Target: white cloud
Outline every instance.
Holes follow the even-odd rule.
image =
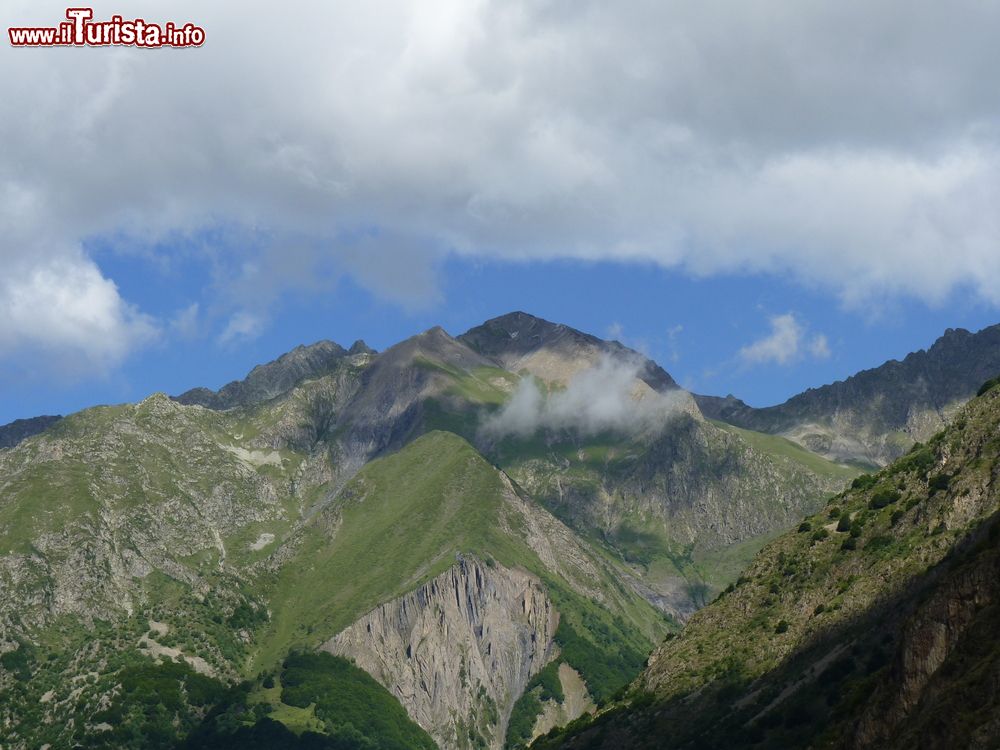
[[[65,378],[106,373],[118,365],[133,348],[150,342],[157,334],[157,329],[148,318],[123,302],[114,284],[102,276],[94,264],[84,258],[69,254],[65,257],[14,269],[0,281],[0,352],[17,352],[55,366]]]
[[[770,333],[762,338],[740,349],[737,357],[748,366],[771,363],[781,365],[788,365],[800,359],[804,351],[809,353],[814,358],[821,359],[829,357],[830,353],[827,337],[823,334],[816,334],[806,341],[806,327],[796,319],[794,313],[788,313],[770,317]]]
[[[223,228],[264,240],[215,250],[213,261],[223,318],[246,308],[263,320],[278,295],[350,273],[379,294],[411,306],[438,299],[434,267],[448,253],[506,259],[568,258],[650,262],[694,274],[761,272],[786,274],[839,295],[847,304],[866,305],[887,295],[909,295],[937,304],[960,289],[1000,306],[1000,102],[985,71],[1000,67],[1000,47],[990,31],[1000,26],[1000,5],[966,0],[946,4],[888,0],[860,4],[763,2],[725,8],[689,0],[658,3],[413,2],[356,0],[327,4],[246,2],[238,4],[137,0],[127,15],[198,22],[208,30],[205,46],[196,50],[0,49],[0,65],[18,74],[0,78],[0,262],[43,268],[54,262],[91,262],[79,255],[82,239],[111,233],[152,244],[171,233]],[[0,26],[57,23],[65,14],[65,3],[13,0],[0,11]],[[50,343],[45,325],[28,319],[18,338]],[[124,327],[118,345],[122,357],[137,340]]]
[[[770,319],[771,330],[770,334],[740,349],[739,356],[742,361],[751,365],[771,362],[783,365],[792,361],[799,355],[799,347],[802,336],[802,327],[791,313],[775,316]]]
[[[831,356],[831,352],[829,346],[827,337],[822,334],[818,334],[811,339],[808,346],[810,354],[817,359],[826,359]]]
[[[653,391],[639,381],[638,376],[643,364],[640,359],[625,361],[604,357],[598,364],[575,375],[564,389],[545,394],[532,376],[523,378],[511,399],[499,412],[489,418],[483,425],[483,434],[493,437],[508,435],[528,436],[539,430],[572,430],[590,436],[607,430],[633,435],[646,430],[658,430],[665,426],[669,417],[681,407],[684,396],[680,393],[661,394]]]
[[[677,324],[667,329],[667,338],[669,353],[669,360],[676,365],[680,360],[680,352],[678,346],[678,339],[684,328],[682,324]]]
[[[222,332],[218,338],[220,344],[227,345],[243,340],[256,338],[263,330],[266,320],[259,315],[242,309],[231,316]]]

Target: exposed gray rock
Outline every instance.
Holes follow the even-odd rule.
[[[472,747],[470,735],[478,734],[495,750],[502,748],[510,711],[531,677],[550,660],[558,617],[540,582],[530,574],[462,556],[452,568],[412,592],[374,609],[323,646],[327,651],[352,658],[396,696],[414,720],[427,730],[443,750]]]
[[[356,342],[349,352],[337,344],[329,341],[321,341],[308,346],[300,346],[269,363],[255,367],[243,380],[229,383],[216,392],[206,388],[192,389],[173,399],[185,405],[200,405],[212,409],[221,410],[262,403],[286,392],[306,379],[316,378],[331,372],[338,362],[348,355],[368,354],[372,351],[361,341]]]
[[[786,436],[813,451],[837,461],[853,460],[882,466],[903,454],[916,441],[925,440],[943,427],[959,406],[969,400],[984,382],[1000,373],[1000,324],[972,333],[963,329],[949,329],[929,349],[911,353],[901,361],[891,360],[876,368],[860,372],[846,380],[806,391],[779,405],[760,409],[751,407],[736,397],[694,396],[704,415],[744,428]]]
[[[514,372],[525,369],[545,379],[564,382],[578,370],[594,364],[602,354],[621,359],[636,359],[642,362],[638,377],[655,391],[661,392],[680,388],[673,378],[656,363],[615,341],[606,341],[564,325],[550,322],[523,312],[514,312],[490,320],[462,334],[458,339],[476,351]]]
[[[62,416],[50,416],[46,415],[25,419],[19,419],[5,425],[0,426],[0,449],[16,446],[25,439],[41,433],[62,419]]]
[[[342,444],[347,453],[367,458],[398,447],[419,433],[425,400],[441,393],[454,382],[448,373],[463,373],[478,367],[494,366],[491,361],[479,355],[438,326],[387,349],[374,358],[364,372],[356,394],[345,407],[339,422],[345,433]]]

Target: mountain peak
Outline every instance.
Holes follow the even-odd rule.
[[[562,324],[554,323],[521,311],[515,311],[486,321],[482,325],[475,327],[458,337],[473,348],[488,356],[515,352],[526,353],[544,346],[550,346],[559,343],[560,339],[568,339],[583,343],[595,344],[604,343],[598,338]]]
[[[453,337],[440,326],[435,326],[390,347],[380,354],[373,362],[376,370],[409,366],[416,356],[447,364],[463,369],[489,364],[488,360],[471,349],[465,342]]]
[[[564,324],[554,323],[521,311],[516,311],[489,320],[459,336],[458,340],[484,356],[493,359],[506,368],[515,372],[525,369],[544,379],[564,383],[580,370],[594,365],[604,356],[624,360],[641,361],[638,377],[656,391],[677,389],[678,385],[669,374],[653,361],[616,341],[607,341]]]
[[[264,402],[285,392],[304,380],[319,377],[330,372],[337,362],[350,353],[342,347],[332,341],[323,340],[309,345],[300,345],[270,362],[255,366],[244,380],[231,382],[216,392],[206,388],[192,389],[174,398],[177,402],[187,405],[199,405],[212,409],[221,410]]]
[[[1000,372],[1000,323],[974,332],[961,328],[949,328],[928,348],[911,352],[900,360],[890,359],[877,367],[861,371],[843,380],[805,391],[778,405],[759,409],[751,407],[737,399],[697,396],[696,400],[705,414],[743,428],[783,435],[831,459],[884,465],[905,452],[913,441],[924,441],[943,427],[956,408],[974,395],[981,384]]]
[[[376,354],[377,352],[366,344],[364,340],[358,338],[351,346],[348,351],[348,354],[352,355],[365,354]]]

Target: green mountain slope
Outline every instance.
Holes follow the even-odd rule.
[[[465,441],[451,433],[433,432],[416,439],[399,452],[371,462],[289,543],[276,576],[262,583],[273,616],[261,632],[253,670],[269,667],[293,646],[314,646],[334,637],[362,615],[417,590],[458,567],[464,575],[466,557],[482,560],[495,571],[525,571],[534,579],[560,619],[550,651],[582,674],[592,695],[605,700],[642,668],[650,645],[667,630],[667,622],[625,584],[615,567],[523,495]],[[477,732],[483,737],[502,736],[509,711],[519,695],[503,693],[517,682],[518,667],[490,700],[498,701],[498,718]],[[387,652],[383,643],[363,637],[349,648],[374,650],[379,664],[394,664],[405,671],[410,658]],[[420,644],[440,655],[449,649],[441,633],[424,633]],[[445,678],[433,669],[425,681]],[[454,731],[454,722],[438,731]]]
[[[729,559],[735,556],[737,569],[747,562],[756,542],[786,528],[821,505],[858,472],[809,454],[790,454],[785,445],[773,445],[769,436],[733,432],[681,414],[659,434],[630,438],[612,434],[591,440],[569,435],[539,435],[530,441],[507,440],[489,453],[520,484],[581,533],[598,540],[632,566],[635,575],[659,597],[662,606],[684,618],[731,581],[734,571]]]
[[[255,697],[295,648],[353,658],[442,748],[515,746],[610,699],[640,671],[652,646],[674,627],[663,612],[684,619],[735,580],[747,561],[776,535],[819,509],[857,473],[778,437],[704,420],[693,401],[661,369],[622,346],[521,314],[490,322],[457,339],[435,328],[377,354],[359,344],[348,351],[330,343],[300,348],[216,393],[196,391],[178,401],[157,395],[135,405],[100,407],[72,415],[0,453],[0,631],[0,719],[13,747],[121,746],[125,731],[150,746],[171,747],[211,714],[227,689],[248,679]],[[606,361],[630,378],[625,408],[671,404],[660,422],[642,417],[637,429],[541,425],[532,432],[495,433],[487,429],[526,384],[538,381],[547,398],[557,397]],[[332,732],[316,714],[267,692],[268,715],[295,734]],[[253,708],[228,729],[249,731],[265,708]],[[284,732],[265,721],[260,732]]]
[[[521,567],[543,577],[559,576],[564,587],[585,590],[597,586],[614,590],[612,569],[567,535],[573,553],[593,557],[591,568],[583,570],[553,562],[554,570],[544,564],[532,546],[526,513],[536,516],[545,513],[516,496],[504,477],[459,436],[444,432],[432,432],[415,440],[399,452],[372,462],[290,542],[269,599],[272,615],[257,662],[266,667],[298,641],[297,633],[318,633],[320,638],[332,636],[360,615],[381,603],[411,590],[454,565],[458,553],[491,558],[508,567]],[[615,591],[623,609],[637,613],[635,627],[650,637],[661,627],[652,611]]]
[[[0,575],[6,595],[0,603],[0,714],[14,748],[44,744],[119,747],[126,732],[147,746],[168,747],[201,721],[225,686],[279,665],[293,646],[317,647],[371,610],[444,574],[464,555],[476,556],[507,576],[527,576],[560,620],[588,645],[577,665],[596,695],[605,698],[633,677],[669,624],[625,584],[616,568],[515,488],[462,438],[434,432],[367,466],[345,486],[326,432],[316,429],[317,399],[334,408],[356,389],[357,377],[348,368],[302,384],[290,393],[248,410],[213,411],[155,396],[135,406],[102,407],[71,416],[47,432],[0,454],[3,495],[0,505]],[[476,732],[501,744],[508,713],[531,673],[559,652],[554,622],[512,680],[497,687],[499,712]],[[297,714],[277,711],[278,722]]]
[[[752,747],[757,748],[994,747],[1000,722],[999,657],[995,638],[1000,599],[1000,390],[994,387],[968,405],[953,425],[878,474],[856,478],[853,488],[830,501],[830,505],[763,549],[733,588],[693,617],[681,635],[667,640],[654,654],[627,702],[594,722],[539,741],[537,747]]]
[[[429,735],[411,720],[395,698],[367,674],[344,659],[321,653],[298,652],[285,658],[277,672],[238,686],[227,693],[183,744],[183,750],[213,750],[255,748],[263,750],[280,747],[321,750],[347,750],[354,747],[369,750],[436,750],[437,746]]]

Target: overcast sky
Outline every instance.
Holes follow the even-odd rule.
[[[851,347],[873,349],[877,339],[893,357],[897,338],[920,340],[951,325],[996,322],[1000,295],[1000,43],[1000,2],[885,0],[866,2],[592,2],[588,0],[278,3],[123,2],[95,6],[95,15],[196,22],[207,30],[204,47],[184,50],[0,48],[0,369],[10,396],[0,417],[52,402],[49,412],[143,390],[149,364],[165,357],[188,368],[178,379],[218,386],[224,357],[240,368],[267,340],[279,348],[336,327],[364,301],[368,321],[390,317],[355,335],[388,339],[432,320],[477,323],[466,285],[493,283],[482,270],[554,275],[540,298],[507,295],[562,320],[602,324],[670,359],[705,391],[741,383],[761,399],[781,396],[760,384],[783,367],[831,376],[860,363]],[[748,308],[719,351],[701,352],[689,343],[700,318],[710,322],[717,313],[711,284],[725,284]],[[643,313],[618,308],[582,315],[578,295],[600,308],[602,284],[628,283],[636,269],[663,282],[633,301]],[[56,25],[67,5],[37,0],[3,0],[2,26]],[[693,315],[655,306],[667,288],[704,306]],[[681,364],[676,341],[688,335],[687,362]],[[330,321],[326,329],[307,319],[310,308]],[[761,382],[718,377],[757,372]],[[841,370],[816,370],[824,362],[840,362]]]

